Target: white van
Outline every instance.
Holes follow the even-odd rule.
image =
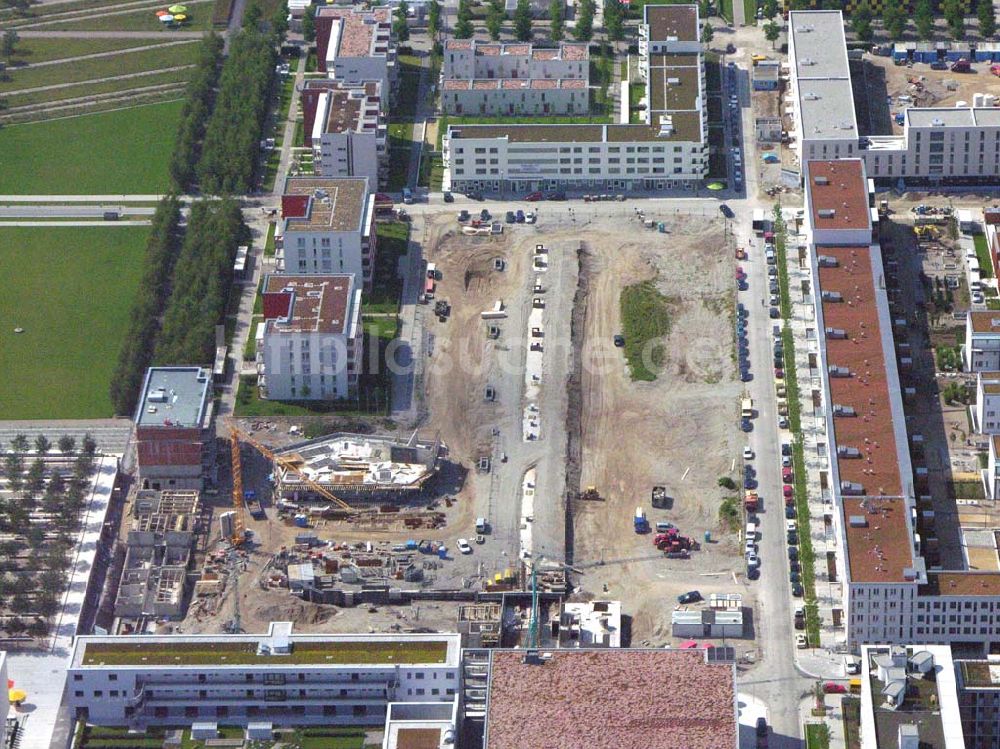
[[[757,540],[758,525],[754,522],[751,521],[746,524],[746,528],[745,532],[747,540]]]

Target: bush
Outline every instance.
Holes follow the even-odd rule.
[[[731,491],[736,490],[737,486],[733,479],[727,476],[723,476],[718,479],[717,484],[721,487],[727,489]]]
[[[146,370],[150,364],[159,327],[159,318],[168,294],[179,243],[180,204],[172,194],[160,201],[152,220],[152,230],[147,243],[144,272],[131,311],[129,326],[122,344],[110,387],[110,397],[116,413],[120,415],[132,415]],[[58,442],[61,452],[70,452],[74,448],[64,449],[64,438]]]
[[[739,530],[741,523],[741,513],[739,501],[736,497],[727,497],[722,502],[719,509],[719,520],[722,525],[732,532]]]

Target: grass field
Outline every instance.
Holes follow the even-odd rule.
[[[14,55],[5,60],[8,64],[8,72],[16,73],[18,65],[31,64],[98,53],[110,52],[154,44],[167,43],[169,39],[158,40],[126,39],[82,39],[60,38],[23,38],[17,43]]]
[[[57,418],[76,419],[112,416],[108,387],[141,273],[148,227],[95,228],[50,228],[7,228],[0,230],[0,264],[6,270],[0,277],[0,318],[5,324],[4,344],[0,349],[0,418]],[[11,332],[16,326],[25,329],[20,335]]]
[[[154,11],[161,6],[155,6],[151,8],[125,13],[110,11],[105,14],[95,13],[91,18],[73,19],[34,27],[38,30],[61,30],[144,31],[163,31],[165,35],[171,33],[174,29],[168,27],[157,18]],[[191,0],[183,3],[188,7],[187,22],[175,29],[179,31],[204,31],[212,28],[212,0]]]
[[[12,26],[36,23],[57,16],[78,13],[82,11],[103,8],[110,10],[114,7],[127,6],[155,5],[147,0],[74,0],[73,2],[45,4],[31,6],[27,12],[20,12],[9,8],[0,9],[0,19]]]
[[[14,107],[55,102],[76,98],[89,97],[99,94],[124,92],[141,88],[165,84],[176,84],[179,99],[183,94],[183,86],[191,76],[193,68],[168,72],[158,72],[123,81],[109,81],[97,83],[86,81],[62,88],[39,91],[24,94],[13,92],[7,95],[8,107]]]
[[[169,188],[168,160],[172,149],[182,103],[177,101],[35,124],[14,125],[0,129],[0,153],[4,154],[4,168],[0,170],[0,194],[153,194],[163,192]]]
[[[192,64],[200,42],[194,39],[190,43],[165,46],[139,52],[124,52],[118,55],[74,62],[12,71],[9,81],[0,83],[0,93],[9,94],[17,90],[79,82],[177,66]]]
[[[626,358],[628,362],[633,380],[654,381],[664,358],[660,340],[670,331],[669,305],[670,300],[659,292],[651,280],[622,288],[620,303]]]

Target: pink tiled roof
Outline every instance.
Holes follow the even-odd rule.
[[[658,650],[605,649],[597,650],[556,650],[540,664],[525,663],[523,651],[493,650],[487,717],[487,749],[552,749],[556,747],[587,747],[591,749],[646,749],[676,747],[687,749],[732,749],[737,743],[734,671],[731,665],[706,663],[704,650]]]
[[[511,89],[515,90],[527,88],[529,87],[530,83],[528,79],[502,79],[502,89]]]
[[[555,49],[535,49],[532,53],[533,59],[540,60],[548,60],[557,59],[559,56],[559,50]]]
[[[468,50],[472,48],[472,40],[460,40],[452,39],[447,42],[447,49],[464,50]]]
[[[445,79],[443,82],[443,90],[469,90],[472,81],[460,79]]]
[[[481,79],[472,81],[472,86],[473,90],[498,90],[500,85],[500,80],[490,80]]]
[[[561,88],[566,89],[584,89],[588,86],[587,81],[581,79],[560,79]]]
[[[552,79],[531,79],[531,89],[555,89],[559,87],[559,81]]]
[[[589,52],[587,44],[562,44],[560,48],[562,54],[562,58],[566,60],[584,60],[588,58]]]
[[[476,54],[487,56],[499,56],[501,53],[501,45],[497,44],[477,44],[475,47]]]
[[[503,49],[503,54],[525,56],[531,53],[531,44],[506,44]]]

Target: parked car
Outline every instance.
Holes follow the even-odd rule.
[[[731,208],[726,204],[722,204],[718,207],[723,216],[729,219],[734,218],[735,214]],[[738,154],[738,149],[736,149],[736,150]]]
[[[537,202],[543,200],[543,194],[537,191],[527,194],[524,199],[529,202]]]
[[[781,452],[782,456],[791,456],[792,452],[791,443],[781,443]]]
[[[760,559],[756,553],[748,553],[746,559],[748,569],[756,568],[760,566]]]
[[[795,641],[797,649],[808,649],[808,643],[806,635],[800,633],[796,635]]]
[[[842,694],[847,692],[847,688],[843,685],[833,682],[826,682],[823,686],[824,693],[831,694]]]
[[[694,603],[703,600],[703,598],[699,591],[694,590],[678,595],[678,603],[685,604]]]
[[[776,306],[771,306],[769,310],[769,315],[770,319],[780,319],[781,315],[779,308]]]
[[[787,417],[781,415],[778,420],[778,425],[780,429],[789,429],[789,423]]]
[[[789,571],[789,579],[791,583],[795,584],[801,582],[801,577],[799,571]]]
[[[746,433],[752,432],[753,427],[752,422],[748,419],[743,419],[741,423],[741,429]]]
[[[793,472],[791,468],[785,467],[782,471],[782,479],[784,483],[793,483]]]
[[[613,337],[613,342],[615,347],[621,348],[625,346],[625,339],[623,335],[618,334]]]
[[[741,373],[741,381],[745,383],[752,381],[752,375],[749,371],[743,370]]]
[[[515,215],[513,211],[506,211],[505,217],[506,223],[511,224],[515,223],[516,219],[515,220]]]
[[[489,222],[492,218],[489,210],[484,208],[480,213],[480,220],[484,222]]]
[[[449,203],[454,202],[454,198],[453,194],[449,191],[444,191],[443,196],[444,202]]]
[[[546,194],[545,199],[552,201],[566,201],[566,193],[562,191],[554,191]]]
[[[525,223],[530,224],[534,224],[536,220],[536,216],[534,212],[529,211],[525,215]]]
[[[754,459],[754,452],[751,447],[747,446],[743,448],[743,459],[747,461]]]
[[[516,223],[525,223],[525,214],[523,210],[519,209],[515,212]]]
[[[457,541],[457,546],[459,550],[462,554],[472,554],[472,548],[466,539],[460,537]]]
[[[469,221],[470,217],[469,213],[466,209],[462,209],[458,214],[457,218],[458,222],[463,223]]]
[[[789,560],[797,561],[799,556],[798,548],[794,546],[789,546],[787,549],[787,553]]]
[[[930,64],[930,68],[933,70],[948,70],[948,63],[941,61],[935,61]]]
[[[794,519],[796,516],[796,508],[793,504],[785,506],[785,515],[786,519]]]
[[[794,491],[792,486],[786,484],[782,488],[782,493],[784,497],[789,498],[793,496]]]
[[[794,583],[791,587],[791,592],[793,597],[800,598],[802,597],[804,592],[802,585],[798,583]]]

